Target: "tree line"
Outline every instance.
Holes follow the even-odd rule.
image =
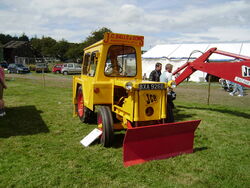
[[[82,57],[84,48],[102,39],[105,32],[112,32],[111,30],[105,27],[101,28],[101,29],[93,31],[83,42],[79,43],[71,43],[64,39],[57,41],[54,39],[50,37],[44,36],[41,38],[34,37],[30,38],[23,33],[22,35],[18,36],[12,36],[8,34],[7,35],[3,34],[0,34],[0,43],[5,44],[9,42],[14,40],[17,41],[28,41],[31,45],[32,49],[37,53],[34,54],[40,54],[37,56],[46,57],[54,57],[59,59],[62,61],[68,60],[72,60],[76,62]]]

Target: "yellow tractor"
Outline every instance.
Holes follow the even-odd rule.
[[[115,131],[126,130],[126,134],[123,143],[124,166],[129,166],[151,160],[169,158],[184,153],[191,153],[193,149],[194,132],[199,124],[200,120],[172,123],[167,123],[167,111],[171,111],[171,109],[166,109],[168,88],[171,87],[171,83],[162,83],[142,80],[142,72],[141,49],[144,43],[144,37],[142,36],[113,33],[105,33],[104,39],[84,49],[83,66],[81,75],[73,77],[73,94],[74,116],[78,116],[83,123],[91,123],[96,122],[95,117],[95,113],[97,110],[97,121],[98,127],[102,132],[100,139],[101,144],[105,147],[111,147],[114,141]]]

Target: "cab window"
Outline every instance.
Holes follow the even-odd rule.
[[[84,58],[83,62],[84,60],[83,65],[83,74],[85,74],[85,76],[88,72],[88,65],[90,61],[90,53],[86,53],[88,54],[85,54]]]
[[[106,76],[125,77],[131,77],[136,76],[137,72],[136,65],[136,51],[133,47],[129,46],[119,45],[114,45],[109,48],[105,65],[105,69],[104,72]]]
[[[96,51],[94,52],[93,52],[90,54],[91,53],[85,54],[84,63],[83,70],[83,74],[85,74],[89,76],[93,76],[91,77],[95,76],[96,69],[98,61],[97,53],[99,52]]]

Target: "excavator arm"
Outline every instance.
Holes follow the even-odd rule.
[[[174,72],[173,71],[173,75],[180,73],[180,74],[176,79],[176,85],[178,85],[196,71],[199,70],[207,73],[239,84],[246,87],[250,87],[250,57],[235,54],[219,50],[216,49],[218,48],[211,48],[206,52],[198,58],[192,62],[188,62]],[[231,62],[210,62],[208,61],[209,57],[214,53],[219,54],[235,58],[235,61]]]

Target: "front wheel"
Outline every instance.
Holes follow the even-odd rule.
[[[69,72],[65,71],[64,70],[63,75],[68,75],[68,73]]]
[[[102,127],[102,134],[100,140],[101,144],[105,147],[111,147],[113,142],[114,135],[113,126],[113,120],[111,111],[109,107],[107,106],[101,106],[98,111],[97,117],[98,123],[98,127]]]

